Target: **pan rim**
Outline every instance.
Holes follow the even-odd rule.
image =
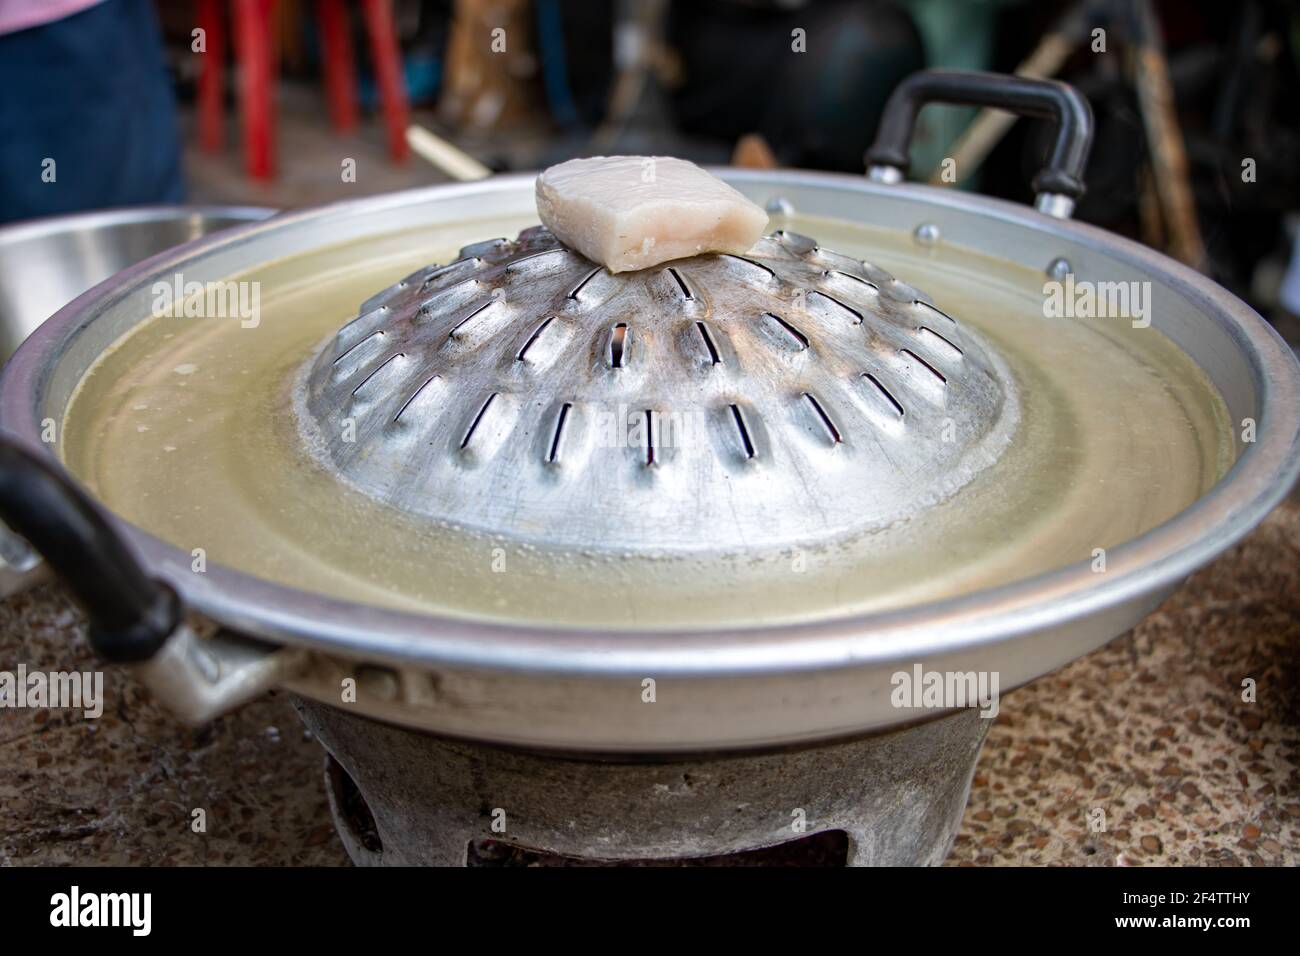
[[[1251,367],[1261,411],[1257,438],[1209,492],[1161,525],[1108,551],[1108,574],[1094,575],[1085,561],[972,594],[891,610],[810,621],[741,627],[656,630],[591,629],[477,620],[379,607],[280,585],[212,562],[203,576],[189,573],[190,555],[114,515],[109,517],[149,569],[175,586],[191,609],[244,633],[348,657],[430,667],[619,679],[650,673],[679,677],[736,677],[889,665],[963,653],[1062,625],[1170,587],[1245,536],[1284,498],[1300,473],[1300,366],[1271,327],[1250,308],[1207,278],[1142,245],[1085,224],[1055,220],[1013,203],[919,185],[883,185],[840,173],[713,170],[734,185],[830,188],[914,200],[919,210],[940,205],[1051,234],[1079,245],[1135,261],[1217,316]],[[329,215],[370,214],[436,197],[531,187],[533,174],[518,174],[474,183],[441,185],[322,206],[231,229],[157,255],[97,285],[55,314],[19,349],[0,378],[0,428],[21,444],[53,458],[52,450],[39,441],[40,409],[54,364],[67,341],[131,289],[196,258],[257,237],[264,231],[311,224]]]

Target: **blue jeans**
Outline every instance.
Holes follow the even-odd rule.
[[[155,13],[150,0],[108,0],[73,16],[0,37],[0,222],[114,206],[180,202],[185,196],[176,108]]]

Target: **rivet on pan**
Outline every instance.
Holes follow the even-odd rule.
[[[770,215],[777,216],[790,216],[794,214],[794,207],[787,198],[778,196],[771,199],[766,203],[765,209]]]
[[[927,247],[936,245],[939,241],[941,237],[940,229],[936,224],[927,222],[918,225],[914,231],[914,238],[917,243]]]
[[[1074,271],[1069,261],[1062,257],[1057,257],[1050,262],[1045,271],[1047,275],[1051,278],[1057,281],[1062,281],[1065,277]]]

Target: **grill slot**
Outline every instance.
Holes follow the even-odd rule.
[[[826,299],[842,310],[853,316],[855,325],[863,323],[863,313],[830,294],[819,290],[814,290],[809,293],[809,298],[815,295]]]
[[[460,449],[465,450],[469,445],[484,416],[499,394],[494,392],[490,395],[479,409],[464,436],[460,444]]]
[[[913,301],[913,305],[926,309],[936,314],[955,326],[957,325],[956,319],[937,307],[927,302],[918,299]]]
[[[448,339],[453,340],[459,337],[461,330],[499,300],[495,298],[489,298],[489,300],[476,307],[456,323],[448,333]]]
[[[841,277],[867,287],[873,293],[879,293],[879,289],[876,283],[864,278],[839,270],[830,270],[823,273],[827,278]]]
[[[555,317],[550,316],[537,326],[516,355],[516,360],[521,362],[526,360],[526,354],[546,328],[554,321]]]
[[[960,357],[964,355],[963,350],[944,336],[937,332],[927,326],[921,326],[918,333],[925,333],[938,339],[944,345],[953,351],[956,355]]]
[[[609,350],[609,363],[611,367],[616,369],[624,367],[626,340],[628,327],[627,323],[618,323],[613,328],[610,335]]]
[[[916,353],[909,349],[900,349],[900,355],[909,357],[917,361],[937,379],[941,383],[946,386],[948,381],[945,375],[927,361]]]
[[[753,459],[756,453],[751,436],[743,415],[738,405],[730,403],[729,408],[747,459]]]
[[[354,397],[365,385],[386,368],[389,364],[398,359],[404,358],[404,353],[395,353],[386,359],[369,373],[351,392]]]
[[[576,301],[582,291],[593,278],[603,270],[599,267],[593,269],[585,275],[575,287],[567,293],[567,299]]]
[[[556,248],[533,253],[521,256],[513,260],[507,268],[511,270],[515,270],[520,266],[545,257],[551,257],[561,255],[567,255],[567,250],[560,248]],[[587,276],[588,280],[591,276]]]
[[[729,254],[723,254],[723,258],[729,259],[743,263],[760,270],[770,279],[776,278],[776,273],[769,267],[759,262],[744,256]]]
[[[692,301],[695,299],[695,294],[685,278],[676,268],[668,267],[665,271],[669,274],[676,284],[680,293],[685,300]]]
[[[397,422],[407,410],[410,405],[434,382],[439,380],[439,376],[435,374],[430,377],[419,386],[405,401],[394,416],[392,421]]]
[[[346,350],[335,359],[332,364],[337,365],[359,348],[367,342],[377,337],[381,339],[385,336],[384,330],[376,330],[362,339]]]
[[[806,350],[809,346],[809,340],[805,334],[796,327],[781,316],[771,312],[762,313],[780,325],[797,343],[800,351]]]
[[[650,548],[665,554],[781,546],[829,535],[883,528],[947,498],[997,457],[966,454],[991,435],[985,447],[1007,448],[1021,408],[1006,367],[975,332],[955,331],[949,319],[869,267],[796,236],[761,240],[745,256],[705,255],[614,275],[589,263],[541,230],[529,230],[525,239],[484,249],[471,286],[467,264],[422,298],[413,294],[424,272],[414,273],[409,291],[379,290],[357,324],[303,366],[294,407],[305,423],[306,450],[332,475],[418,521],[478,529],[504,540],[594,551]],[[784,507],[787,502],[816,500],[814,508]],[[619,449],[616,454],[588,454],[589,448]]]
[[[710,359],[710,364],[715,366],[722,364],[722,360],[720,356],[706,324],[702,321],[696,321],[696,327],[706,349]]]
[[[820,419],[833,443],[840,444],[843,440],[840,430],[815,396],[808,392],[804,392],[803,396],[811,406]]]
[[[654,428],[655,420],[653,411],[647,408],[644,413],[646,436],[645,446],[646,450],[646,458],[645,462],[646,466],[653,466],[656,462],[656,451],[654,439]]]
[[[774,232],[772,237],[799,256],[810,256],[815,254],[821,249],[816,241],[806,236],[783,229],[779,229]]]
[[[863,373],[862,377],[868,381],[876,390],[896,411],[900,418],[905,417],[905,409],[888,388],[872,373]]]
[[[560,407],[546,460],[549,464],[558,461],[562,438],[569,414],[572,408],[572,403],[566,402]]]
[[[420,289],[421,292],[426,292],[435,285],[437,281],[453,270],[467,263],[472,263],[476,266],[480,264],[482,260],[476,257],[469,257],[456,260],[451,263],[436,270],[428,275],[421,284]]]

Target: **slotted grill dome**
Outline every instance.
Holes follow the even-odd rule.
[[[885,527],[945,499],[998,459],[1019,420],[1014,386],[1000,359],[924,295],[872,265],[819,248],[813,240],[783,230],[759,241],[747,256],[704,255],[641,271],[611,275],[535,227],[517,237],[468,246],[450,265],[426,267],[370,299],[306,367],[294,402],[306,446],[328,470],[352,486],[420,520],[448,524],[521,542],[570,549],[648,553],[808,546]]]

